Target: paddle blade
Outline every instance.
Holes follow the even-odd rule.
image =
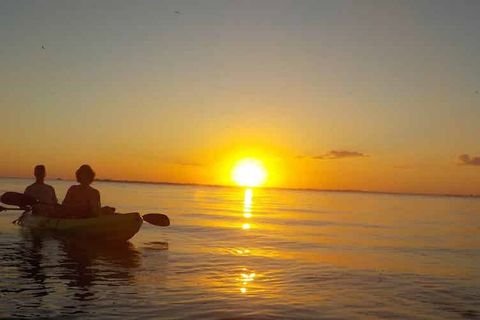
[[[142,216],[143,220],[153,225],[160,226],[168,226],[170,225],[170,221],[167,215],[156,213],[150,213]]]
[[[22,207],[30,206],[38,203],[38,200],[30,196],[26,195],[22,193],[14,192],[6,192],[0,197],[0,201],[5,204],[9,205],[13,205],[17,206]]]

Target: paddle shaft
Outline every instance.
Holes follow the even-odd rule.
[[[0,197],[2,202],[8,205],[15,205],[21,208],[10,208],[0,207],[0,211],[13,210],[25,210],[25,208],[33,206],[33,205],[42,204],[57,207],[55,208],[60,208],[65,207],[60,204],[56,204],[46,203],[32,197],[31,196],[16,192],[6,192]],[[170,221],[167,215],[157,213],[150,213],[142,216],[143,220],[153,225],[160,226],[170,226]],[[108,210],[114,212],[114,208],[113,210]]]
[[[11,208],[0,206],[0,212],[5,211],[15,211],[13,210],[20,211],[20,210],[23,211],[25,210],[21,208]]]

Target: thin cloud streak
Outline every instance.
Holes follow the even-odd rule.
[[[458,157],[461,163],[460,163],[461,165],[480,166],[480,156],[475,157],[471,157],[471,156],[467,154],[463,154]]]
[[[176,162],[173,164],[181,166],[192,166],[199,167],[204,165],[200,163],[190,162]]]
[[[396,169],[406,170],[410,170],[416,168],[412,165],[396,165],[392,167]]]
[[[341,150],[332,150],[328,152],[327,153],[315,156],[298,156],[295,158],[301,159],[305,159],[305,158],[317,160],[334,160],[338,159],[353,158],[368,157],[370,156],[363,153],[355,151]]]

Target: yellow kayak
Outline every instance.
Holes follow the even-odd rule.
[[[34,215],[27,212],[19,219],[18,224],[26,228],[37,231],[51,231],[63,235],[71,237],[80,238],[87,240],[99,239],[110,242],[124,242],[132,238],[139,230],[143,221],[139,213],[112,214],[91,218],[76,219],[74,218],[63,219]]]

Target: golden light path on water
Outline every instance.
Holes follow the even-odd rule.
[[[253,191],[252,187],[263,184],[266,178],[266,171],[261,161],[255,159],[247,158],[238,161],[232,173],[233,180],[239,185],[249,187],[244,190],[243,211],[243,216],[244,220],[242,224],[242,229],[246,231],[251,230],[251,225],[250,220],[252,217]],[[255,278],[255,272],[248,271],[247,268],[243,268],[239,279],[238,279],[241,284],[240,292],[243,294],[247,293],[247,287]],[[250,249],[237,249],[236,252],[241,255],[245,255],[250,253]]]
[[[245,188],[244,199],[244,203],[243,216],[248,219],[252,217],[252,212],[251,214],[252,208],[253,195],[253,191],[251,188],[247,188],[246,190]]]
[[[243,213],[244,221],[249,221],[252,217],[253,192],[253,188],[246,188],[244,192]],[[243,268],[239,279],[238,279],[241,284],[240,291],[242,294],[246,294],[248,290],[248,285],[255,280],[256,273],[248,270],[247,268]],[[243,222],[242,229],[247,231],[251,228],[251,224],[248,222]],[[237,250],[240,254],[245,255],[250,253],[250,249],[245,249],[241,250]]]

